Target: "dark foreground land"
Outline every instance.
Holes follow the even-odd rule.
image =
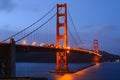
[[[36,78],[24,77],[15,77],[13,78],[0,78],[0,80],[48,80],[48,78]]]

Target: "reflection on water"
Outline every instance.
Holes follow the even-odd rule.
[[[69,74],[64,74],[66,75],[61,76],[58,78],[55,79],[57,80],[73,80],[73,76]]]
[[[62,75],[61,76],[59,75],[60,76],[55,79],[57,80],[80,80],[81,77],[81,80],[83,76],[84,78],[84,74],[88,72],[87,71],[91,68],[87,68],[85,69],[84,69],[75,73],[68,74]],[[98,64],[97,62],[96,67],[99,67],[99,63]],[[81,76],[79,79],[78,76]],[[56,76],[58,76],[57,74]]]
[[[50,79],[48,80],[57,80],[62,78],[63,80],[62,76],[63,77],[65,78],[64,76],[67,76],[65,75],[69,76],[70,77],[66,77],[66,79],[67,80],[69,79],[67,78],[72,78],[71,74],[64,74],[66,75],[61,74],[50,73],[49,71],[52,70],[54,70],[56,66],[56,64],[54,63],[17,63],[16,66],[16,76],[19,77],[46,77]],[[69,64],[69,69],[72,70],[80,70],[80,69],[89,65],[91,64]]]
[[[49,73],[49,70],[54,70],[55,68],[55,63],[23,63],[25,64],[21,63],[18,63],[17,66],[17,76],[19,77],[23,76],[32,77],[46,77],[50,80],[120,80],[120,63],[100,63],[102,64],[97,63],[96,65],[85,69],[77,72],[76,73],[62,74]],[[84,64],[70,64],[69,67],[70,65],[70,70],[74,70],[75,69],[77,70],[84,67],[86,65]]]
[[[77,72],[72,74],[66,74],[60,77],[58,80],[120,80],[120,63],[103,63],[101,64],[96,64],[96,65],[91,67]]]

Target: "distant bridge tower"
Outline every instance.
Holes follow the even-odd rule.
[[[61,46],[67,47],[68,46],[68,42],[67,29],[67,7],[66,3],[64,4],[57,4],[57,17],[56,32],[56,46],[60,47]],[[62,51],[58,52],[57,51],[56,60],[56,71],[59,72],[68,72],[68,66],[67,57],[68,59],[67,52],[66,51],[60,52]]]
[[[94,52],[97,54],[99,54],[98,41],[96,38],[94,41]],[[102,56],[94,56],[93,59],[93,63],[98,63],[100,61],[100,57]]]
[[[98,46],[98,40],[96,38],[94,41],[94,52],[98,54],[99,53]]]

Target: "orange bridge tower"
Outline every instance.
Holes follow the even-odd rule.
[[[67,29],[67,7],[66,3],[64,4],[57,4],[57,16],[56,31],[56,46],[59,47],[67,47],[68,46],[68,42]],[[67,60],[68,56],[66,51],[58,51],[60,52],[56,52],[56,71],[59,72],[68,72],[69,71],[68,68],[68,61]]]
[[[94,52],[98,54],[99,54],[98,45],[98,40],[96,38],[94,41]]]

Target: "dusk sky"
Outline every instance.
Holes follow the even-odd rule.
[[[104,50],[111,53],[120,55],[120,14],[120,0],[0,0],[0,40],[2,40],[6,38],[10,35],[9,32],[11,32],[11,34],[18,31],[23,29],[34,22],[35,21],[40,18],[46,13],[54,6],[58,3],[62,3],[66,2],[69,10],[73,19],[75,25],[77,29],[81,39],[84,43],[84,44],[89,46],[93,46],[93,41],[94,39],[98,39],[99,41],[99,46],[100,50]],[[8,32],[6,32],[7,30]]]

